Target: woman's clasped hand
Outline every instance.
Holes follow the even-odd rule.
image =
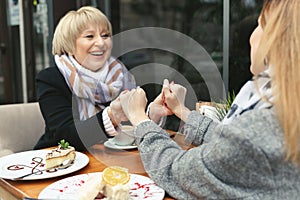
[[[138,87],[129,91],[125,91],[121,93],[119,97],[122,108],[124,113],[134,126],[138,125],[142,121],[148,120],[150,119],[156,122],[159,120],[157,119],[165,116],[174,114],[180,117],[186,115],[187,110],[184,104],[186,92],[186,88],[178,84],[174,84],[174,82],[170,83],[169,84],[169,80],[165,79],[163,85],[161,93],[157,96],[155,100],[149,104],[149,111],[148,116],[145,112],[148,100],[147,99],[145,91],[142,88]]]

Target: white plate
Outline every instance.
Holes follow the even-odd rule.
[[[119,149],[123,150],[122,149],[124,150],[129,149],[134,149],[138,147],[135,145],[129,145],[123,146],[117,145],[113,142],[113,138],[111,138],[103,144],[105,145],[103,146],[113,149]]]
[[[66,200],[70,199],[75,200],[78,198],[77,191],[84,183],[88,178],[88,176],[101,176],[102,172],[95,172],[97,173],[82,174],[66,178],[53,183],[48,186],[39,194],[38,198],[43,199],[62,199]],[[164,199],[165,191],[156,185],[152,180],[147,177],[139,175],[134,174],[130,174],[130,181],[128,182],[130,189],[130,200],[139,200],[143,199],[150,200],[159,200]]]
[[[45,160],[46,154],[50,152],[50,150],[35,150],[31,151],[27,151],[9,155],[4,157],[0,157],[0,178],[11,179],[33,172],[32,171],[34,167],[35,169],[34,173],[38,170],[45,170]],[[71,173],[83,168],[88,164],[89,160],[88,156],[80,152],[76,152],[76,156],[73,165],[65,169],[61,169],[56,171],[48,172],[50,171],[44,171],[40,173],[25,177],[25,178],[21,180],[34,180],[50,178],[59,176]]]

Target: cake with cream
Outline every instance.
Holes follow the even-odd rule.
[[[109,200],[128,200],[130,197],[130,192],[129,194],[130,189],[128,184],[127,184],[130,179],[130,174],[128,173],[128,169],[116,166],[105,168],[102,174],[98,176],[90,175],[87,180],[78,191],[78,195],[80,200],[94,200],[95,197],[100,198],[104,196]]]
[[[61,140],[57,148],[56,148],[50,151],[52,152],[47,153],[46,158],[46,169],[50,169],[61,166],[65,161],[70,160],[67,162],[74,162],[76,156],[75,149],[74,147],[70,146],[68,142],[65,142],[65,140]]]

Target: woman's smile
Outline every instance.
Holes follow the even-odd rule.
[[[112,42],[111,38],[109,34],[107,34],[107,31],[102,29],[102,27],[97,26],[90,24],[89,24],[86,29],[82,32],[76,40],[76,49],[74,54],[73,55],[76,60],[80,64],[84,67],[94,72],[100,70],[105,65],[111,54],[112,46]]]

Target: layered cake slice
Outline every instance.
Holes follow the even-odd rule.
[[[95,198],[97,199],[101,199],[105,196],[100,192],[102,192],[103,186],[101,183],[102,181],[102,176],[94,175],[89,174],[88,178],[87,179],[83,185],[81,186],[77,192],[79,200],[94,200]]]
[[[128,200],[130,197],[129,191],[130,189],[128,184],[127,184],[130,179],[130,174],[128,173],[128,169],[116,166],[105,168],[102,175],[102,181],[101,183],[103,187],[102,192],[109,200]]]
[[[90,176],[87,180],[78,191],[78,196],[80,200],[94,200],[95,197],[100,198],[105,197],[109,200],[128,200],[130,197],[128,181],[130,180],[130,174],[128,173],[128,169],[116,166],[106,168],[101,175],[97,176]]]
[[[46,169],[50,169],[61,166],[64,162],[68,160],[68,163],[74,162],[76,156],[75,149],[74,147],[70,146],[68,142],[65,142],[65,140],[61,140],[57,148],[56,148],[50,151],[52,152],[47,153],[46,158]]]

